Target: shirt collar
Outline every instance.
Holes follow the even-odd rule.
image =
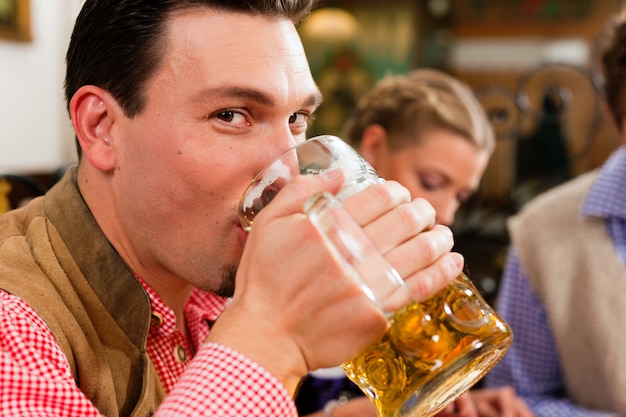
[[[205,322],[206,331],[199,331],[198,339],[203,339],[208,333],[210,326],[219,316],[229,302],[228,298],[221,297],[214,294],[196,288],[193,291],[184,309],[185,318],[189,327],[195,327],[201,321]],[[176,318],[172,309],[166,304],[161,299],[141,277],[135,275],[137,279],[141,284],[148,295],[152,311],[152,323],[158,326],[158,332],[162,335],[169,335],[176,329]]]
[[[622,145],[615,151],[610,156],[599,170],[598,175],[587,194],[583,203],[581,211],[583,215],[593,217],[611,218],[615,217],[619,218],[626,219],[626,146]]]

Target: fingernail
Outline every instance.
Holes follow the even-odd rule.
[[[320,176],[328,182],[332,182],[339,178],[342,174],[342,170],[339,168],[335,168],[322,172]]]
[[[455,252],[451,252],[450,254],[450,258],[453,263],[457,268],[461,268],[461,270],[464,266],[464,257],[459,253]]]
[[[443,228],[451,241],[454,242],[454,235],[451,229],[447,226],[441,224],[437,224],[433,227],[436,228]]]

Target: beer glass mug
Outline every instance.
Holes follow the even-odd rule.
[[[311,221],[331,244],[368,297],[387,315],[391,325],[382,337],[356,356],[342,365],[345,373],[370,399],[376,407],[379,417],[428,417],[434,415],[479,381],[504,355],[512,342],[512,331],[504,320],[485,302],[469,279],[463,274],[431,298],[418,303],[412,300],[401,277],[376,249],[361,229],[341,206],[340,200],[378,182],[384,181],[358,153],[337,136],[322,135],[307,140],[282,154],[258,174],[244,192],[238,209],[242,226],[249,231],[256,214],[269,203],[280,189],[295,175],[318,174],[337,168],[341,169],[345,176],[344,186],[335,197],[324,192],[310,197],[303,208]]]

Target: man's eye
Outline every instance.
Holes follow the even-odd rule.
[[[230,110],[224,110],[226,111],[217,112],[216,117],[221,120],[232,124],[237,124],[245,122],[245,117],[240,113],[236,111]]]
[[[305,125],[307,124],[309,119],[309,115],[308,114],[300,113],[294,113],[290,115],[289,120],[289,124]]]

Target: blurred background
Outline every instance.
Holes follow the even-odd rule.
[[[597,71],[598,48],[606,19],[620,8],[622,2],[617,0],[326,0],[299,28],[314,76],[325,98],[309,134],[338,133],[343,122],[361,95],[386,74],[402,74],[418,67],[437,68],[456,76],[471,86],[488,113],[499,141],[478,194],[460,211],[453,226],[458,250],[465,255],[470,275],[489,300],[495,294],[508,243],[505,220],[536,194],[599,165],[621,142],[602,107],[600,96],[602,78]],[[83,1],[79,0],[0,0],[0,212],[48,189],[66,165],[75,160],[74,140],[63,97],[64,57],[75,17]]]
[[[300,26],[300,30],[314,75],[325,97],[312,128],[312,133],[340,133],[341,124],[360,96],[378,80],[388,74],[405,73],[416,67],[436,68],[456,76],[471,86],[486,110],[497,136],[497,146],[484,177],[480,192],[459,211],[454,226],[456,249],[465,255],[470,276],[489,300],[493,302],[508,247],[506,219],[537,194],[573,177],[596,167],[621,143],[616,131],[603,110],[601,98],[601,76],[598,71],[597,56],[606,20],[622,6],[620,0],[329,0]]]

